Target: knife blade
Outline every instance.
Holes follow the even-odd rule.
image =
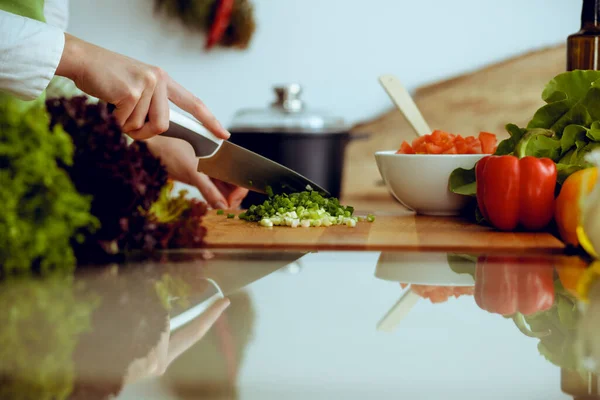
[[[200,123],[176,111],[170,109],[170,127],[161,135],[184,140],[191,144],[198,159],[197,170],[213,178],[266,195],[269,187],[275,193],[288,193],[304,191],[308,188],[329,197],[330,193],[312,181],[289,168],[228,141],[217,138]]]

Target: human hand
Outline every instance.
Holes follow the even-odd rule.
[[[137,140],[147,139],[166,131],[169,126],[169,100],[198,119],[209,131],[219,138],[227,139],[231,136],[221,125],[200,99],[196,97],[168,76],[166,72],[157,67],[151,66],[86,42],[68,34],[65,34],[65,46],[56,74],[73,80],[79,89],[116,107],[114,115],[125,133]]]
[[[135,360],[129,365],[125,378],[124,377],[125,384],[131,384],[149,377],[158,377],[163,375],[171,363],[176,360],[179,356],[188,350],[196,343],[204,337],[209,330],[220,318],[230,304],[229,298],[223,298],[216,301],[207,308],[204,312],[187,324],[172,334],[169,329],[162,333],[158,344],[145,356]]]
[[[148,147],[153,154],[161,159],[169,174],[173,179],[193,186],[197,188],[211,207],[218,209],[235,209],[239,207],[242,201],[248,193],[247,189],[238,187],[210,178],[206,175],[197,171],[197,165],[198,161],[191,145],[183,140],[159,135],[147,140]]]

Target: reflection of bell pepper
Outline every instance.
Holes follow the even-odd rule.
[[[554,291],[553,268],[550,261],[542,259],[512,257],[493,256],[489,257],[481,257],[476,268],[475,285],[475,300],[478,306],[484,310],[506,316],[517,314],[528,315],[547,310],[553,306],[555,295]]]
[[[538,158],[527,156],[520,159],[514,156],[488,156],[480,160],[476,165],[477,199],[479,208],[485,219],[492,225],[501,230],[511,231],[520,226],[527,230],[540,230],[544,228],[551,222],[554,212],[554,200],[557,175],[556,165],[552,160],[545,158]]]
[[[589,301],[588,296],[591,286],[600,280],[600,261],[596,261],[590,265],[590,267],[586,270],[577,283],[577,290],[578,298],[585,302]]]
[[[583,197],[587,196],[591,192],[595,185],[598,173],[598,168],[588,168],[574,173],[567,178],[562,186],[560,193],[556,200],[556,205],[555,218],[559,231],[561,237],[565,243],[575,246],[579,246],[579,241],[577,235],[577,226],[579,225],[581,216],[581,207],[580,203]]]
[[[568,293],[577,298],[579,297],[577,288],[579,283],[585,275],[588,265],[586,261],[577,256],[573,256],[569,257],[566,256],[555,258],[555,266],[558,276],[563,287]]]

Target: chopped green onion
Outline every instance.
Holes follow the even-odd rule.
[[[273,222],[269,219],[263,219],[260,221],[260,225],[264,227],[273,227]]]
[[[217,210],[216,214],[219,215],[224,215],[224,210],[220,209],[218,210]]]
[[[281,226],[298,227],[342,225],[355,227],[358,219],[353,216],[354,208],[341,205],[337,198],[324,198],[320,193],[313,191],[307,191],[288,194],[281,194],[273,195],[271,188],[267,188],[270,197],[261,204],[250,206],[246,213],[240,214],[239,218],[251,222],[258,222],[263,226]]]
[[[232,219],[235,218],[235,214],[228,214],[227,217],[228,219]]]
[[[375,220],[375,216],[373,214],[369,214],[367,217],[367,221],[370,222],[374,222]]]

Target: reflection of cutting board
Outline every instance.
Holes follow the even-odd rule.
[[[206,241],[210,248],[256,248],[279,249],[328,250],[370,250],[374,251],[393,250],[418,250],[508,252],[540,252],[561,251],[564,247],[559,240],[548,234],[518,233],[502,233],[482,226],[474,225],[456,218],[436,217],[417,217],[407,213],[398,213],[391,215],[379,215],[374,223],[360,222],[355,229],[342,226],[324,228],[290,228],[286,227],[264,228],[257,224],[218,216],[211,212],[205,218],[203,224],[208,230]]]

